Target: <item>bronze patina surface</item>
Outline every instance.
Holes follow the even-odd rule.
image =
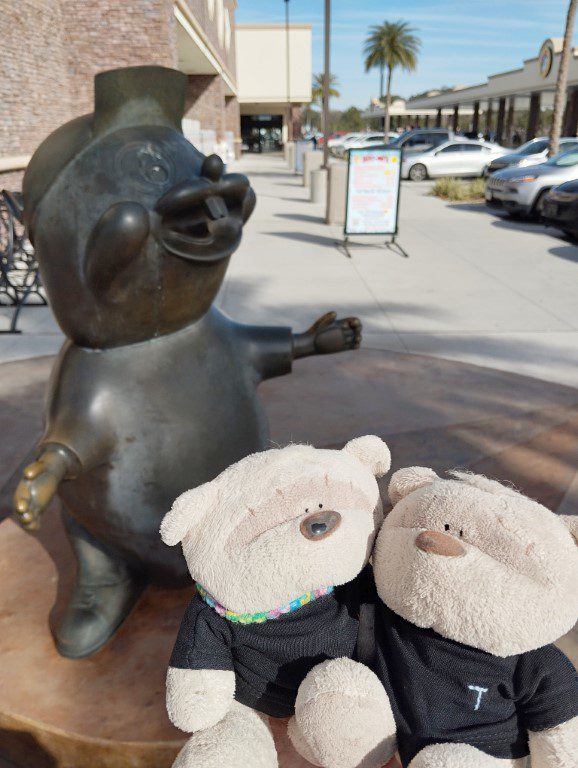
[[[181,553],[163,545],[158,534],[160,521],[178,494],[208,480],[244,456],[269,446],[268,422],[255,390],[261,381],[291,372],[293,358],[359,347],[361,323],[355,317],[338,320],[333,312],[323,316],[307,332],[294,334],[290,328],[249,326],[233,321],[213,306],[230,258],[240,243],[243,225],[255,207],[255,196],[246,176],[226,172],[220,157],[202,155],[181,132],[186,78],[181,72],[160,67],[133,67],[96,75],[94,113],[75,119],[50,135],[34,154],[23,181],[25,219],[54,315],[68,338],[54,367],[48,394],[45,431],[38,448],[37,460],[26,468],[14,499],[21,524],[32,530],[39,526],[41,513],[56,492],[63,502],[65,527],[78,562],[76,586],[55,635],[59,652],[73,659],[91,655],[105,643],[128,614],[146,583],[179,586],[190,579]]]

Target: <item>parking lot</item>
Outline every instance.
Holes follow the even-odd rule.
[[[488,210],[484,204],[450,204],[429,195],[433,182],[402,182],[399,242],[409,254],[408,260],[382,246],[384,238],[360,238],[352,247],[350,260],[336,244],[343,237],[339,228],[324,225],[322,206],[312,204],[300,178],[288,171],[282,156],[253,155],[244,157],[234,168],[248,174],[258,194],[258,203],[238,252],[233,257],[220,300],[227,313],[243,321],[286,323],[301,328],[328,308],[362,317],[364,324],[364,347],[432,355],[523,374],[578,387],[578,247],[555,231],[533,222],[507,220]],[[23,313],[24,336],[14,337],[0,336],[0,361],[55,352],[62,339],[47,309],[29,309]]]

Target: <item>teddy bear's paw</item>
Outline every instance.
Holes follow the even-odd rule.
[[[289,735],[295,747],[310,763],[326,768],[375,768],[387,762],[395,752],[396,746],[394,719],[388,697],[378,678],[365,666],[345,658],[324,662],[313,669],[300,686],[297,698],[295,718],[289,723]]]
[[[235,768],[278,768],[277,754],[270,729],[265,719],[256,712],[234,701],[229,711],[223,719],[214,726],[194,734],[187,742],[178,755],[172,768]]]
[[[432,745],[424,748],[411,762],[407,768],[526,768],[527,764],[526,757],[518,760],[501,759],[493,757],[468,744],[450,743]]]
[[[226,715],[234,699],[235,681],[233,672],[218,670],[194,670],[169,667],[166,682],[167,693],[166,698],[167,712],[170,720],[178,728],[188,733],[194,733],[214,726]]]

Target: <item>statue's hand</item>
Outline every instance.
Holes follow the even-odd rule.
[[[353,317],[338,319],[335,312],[328,312],[318,319],[307,332],[314,335],[314,349],[316,354],[327,354],[359,348],[362,336],[362,324],[359,318]]]
[[[29,531],[37,531],[40,526],[40,516],[52,499],[60,483],[65,476],[68,468],[68,464],[65,455],[57,450],[46,450],[39,458],[24,469],[23,476],[16,489],[14,496],[14,507],[19,521],[23,528]]]

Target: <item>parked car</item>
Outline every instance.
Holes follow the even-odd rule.
[[[547,160],[549,144],[549,139],[545,137],[538,137],[520,146],[515,152],[506,154],[493,161],[488,168],[488,173],[492,174],[497,171],[510,167],[524,167],[539,164]],[[569,151],[578,145],[578,140],[574,137],[563,137],[560,141],[560,149],[564,151]]]
[[[431,129],[412,129],[403,133],[396,139],[392,142],[392,146],[398,147],[403,149],[404,153],[424,151],[441,145],[449,141],[460,137],[452,131],[447,129],[437,128]]]
[[[487,180],[485,196],[486,202],[490,207],[502,209],[513,215],[542,215],[546,194],[551,188],[564,182],[578,179],[578,149],[567,152],[562,152],[554,156],[545,162],[526,169],[522,168],[508,168],[490,175]]]
[[[448,176],[481,176],[488,165],[494,157],[507,151],[502,147],[485,142],[458,139],[420,152],[404,153],[402,157],[402,167],[401,172],[402,178],[414,181],[421,181],[429,177]]]
[[[328,138],[328,146],[331,147],[333,143],[341,141],[348,133],[345,131],[336,131],[338,132],[331,133]],[[318,139],[318,143],[321,147],[324,143],[325,139],[323,135],[319,134]]]
[[[357,149],[388,144],[398,138],[399,134],[390,130],[386,139],[383,132],[362,134],[357,138],[347,142],[342,145],[345,152],[353,148]]]
[[[563,183],[553,188],[545,195],[542,210],[542,217],[548,223],[560,229],[567,234],[577,238],[578,236],[578,180],[571,180]]]
[[[335,151],[345,143],[346,141],[355,139],[362,135],[361,132],[349,132],[333,138],[330,137],[328,141],[328,146],[330,150]]]

